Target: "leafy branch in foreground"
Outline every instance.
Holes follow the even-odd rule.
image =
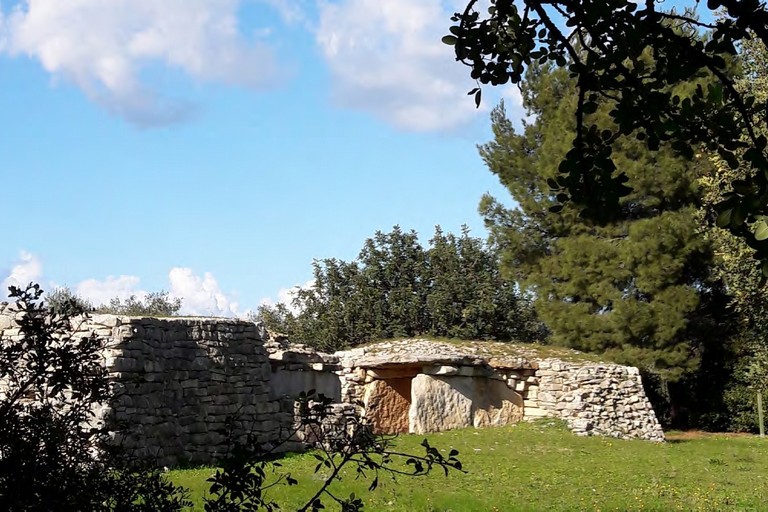
[[[280,510],[279,505],[268,498],[265,491],[277,485],[298,485],[298,481],[288,473],[280,473],[280,463],[274,459],[282,444],[296,438],[297,434],[314,443],[316,449],[313,455],[318,461],[314,471],[317,475],[325,470],[320,488],[297,510],[301,512],[323,510],[327,501],[335,503],[345,512],[363,511],[364,505],[362,499],[353,493],[347,497],[338,496],[332,490],[333,483],[342,479],[341,472],[347,466],[353,467],[357,478],[370,480],[368,491],[375,491],[382,475],[399,476],[423,476],[440,467],[448,477],[450,469],[465,473],[458,458],[459,452],[453,449],[446,457],[425,439],[422,443],[424,456],[397,452],[393,443],[397,436],[375,435],[367,421],[357,415],[345,415],[340,418],[332,412],[332,399],[311,391],[300,394],[296,402],[297,421],[293,431],[278,445],[263,449],[252,436],[244,443],[237,443],[232,454],[209,480],[211,496],[205,503],[205,512],[224,512],[249,511],[263,509],[269,511]]]
[[[614,143],[624,135],[642,140],[650,151],[657,151],[665,141],[675,151],[690,158],[702,151],[718,154],[730,168],[744,167],[747,176],[732,182],[717,206],[718,224],[745,240],[762,264],[763,277],[768,278],[768,139],[765,135],[767,101],[749,90],[739,90],[733,62],[739,58],[739,47],[753,40],[768,44],[768,9],[763,1],[711,0],[705,5],[714,21],[701,21],[694,11],[662,11],[654,0],[638,3],[628,0],[583,1],[579,0],[494,0],[486,11],[477,0],[470,0],[463,11],[455,13],[450,31],[442,40],[453,47],[456,59],[469,67],[478,87],[471,92],[479,103],[482,85],[520,84],[531,65],[549,63],[568,68],[579,95],[571,111],[577,124],[571,148],[562,156],[558,176],[549,183],[560,204],[551,207],[558,212],[568,200],[580,205],[583,216],[599,223],[609,222],[620,210],[619,200],[631,192],[627,176],[613,157]],[[597,127],[590,118],[600,102],[611,104],[612,126]],[[694,88],[692,94],[677,94],[674,87],[689,84]],[[701,78],[709,78],[710,84],[701,84]]]

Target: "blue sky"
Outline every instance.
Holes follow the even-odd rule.
[[[0,113],[0,173],[4,183],[0,280],[4,285],[35,280],[47,287],[64,284],[97,302],[163,289],[183,298],[187,314],[241,315],[265,301],[286,297],[286,289],[310,280],[312,258],[355,258],[365,239],[396,224],[419,232],[425,242],[437,223],[450,232],[467,223],[477,236],[486,236],[475,207],[484,191],[506,199],[506,194],[480,160],[475,146],[490,139],[489,109],[504,95],[513,119],[523,115],[514,89],[488,91],[486,103],[477,111],[466,93],[474,85],[440,41],[459,2],[432,0],[296,0],[0,0]]]

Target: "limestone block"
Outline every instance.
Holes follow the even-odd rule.
[[[413,379],[411,385],[411,404],[409,412],[410,432],[420,434],[472,426],[472,400],[474,384],[473,379],[468,377],[455,377],[433,376],[420,374]]]
[[[521,395],[511,389],[503,382],[491,379],[474,378],[473,423],[475,427],[499,426],[517,423],[523,419],[523,399]]]
[[[364,405],[366,412],[366,418],[370,421],[375,433],[391,434],[408,432],[409,422],[409,411],[411,396],[411,378],[398,378],[400,379],[376,380],[365,386]]]
[[[424,366],[422,370],[424,374],[433,375],[455,375],[459,373],[459,369],[455,366],[447,365],[438,365],[434,366],[430,365],[431,366]]]
[[[398,366],[394,367],[388,367],[368,369],[366,372],[366,382],[370,382],[370,379],[385,379],[412,378],[418,374],[421,369],[421,366]]]
[[[549,413],[546,411],[537,407],[530,406],[530,407],[526,405],[524,412],[524,418],[530,420],[549,416]]]

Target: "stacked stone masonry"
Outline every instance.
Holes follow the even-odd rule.
[[[365,415],[376,431],[383,433],[423,433],[459,428],[503,425],[545,417],[563,419],[576,434],[664,441],[663,433],[644,392],[637,368],[538,356],[512,345],[480,343],[458,345],[421,340],[401,340],[326,355],[267,333],[262,326],[245,321],[215,318],[173,318],[161,319],[94,315],[77,325],[77,335],[95,334],[103,340],[103,358],[118,396],[101,414],[128,427],[117,440],[137,455],[151,458],[161,465],[214,462],[225,455],[231,441],[252,433],[261,444],[276,444],[284,440],[295,425],[294,398],[302,391],[314,390],[331,398],[340,418],[356,412]],[[0,305],[0,340],[20,336],[10,309]],[[297,450],[312,440],[298,434],[284,448]]]
[[[135,456],[149,458],[162,465],[211,463],[225,456],[233,438],[243,440],[245,435],[254,434],[261,443],[273,440],[280,427],[275,418],[280,404],[270,398],[270,364],[256,325],[248,322],[223,319],[178,318],[171,319],[137,318],[93,314],[86,322],[77,322],[75,336],[96,334],[103,342],[103,357],[116,393],[115,400],[99,413],[104,419],[122,424],[121,434],[114,439]],[[0,339],[20,335],[10,317],[0,315]]]

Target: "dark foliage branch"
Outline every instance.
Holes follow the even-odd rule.
[[[10,287],[10,297],[16,301],[9,311],[14,315],[17,334],[0,337],[0,511],[82,511],[99,510],[121,512],[179,511],[191,505],[184,490],[169,483],[159,470],[132,459],[118,447],[109,444],[109,427],[95,413],[98,406],[107,402],[112,394],[106,372],[102,364],[101,343],[96,337],[74,334],[83,319],[75,303],[70,301],[53,311],[41,300],[42,291],[39,286],[31,284],[24,289]]]
[[[711,23],[702,22],[691,12],[663,12],[654,0],[639,4],[626,0],[521,0],[494,0],[487,12],[481,12],[477,0],[471,0],[464,11],[453,15],[454,26],[443,40],[454,47],[456,59],[471,68],[470,76],[479,83],[471,92],[479,105],[482,85],[520,84],[529,66],[549,62],[569,69],[579,88],[579,100],[574,112],[578,127],[572,147],[561,162],[559,176],[550,183],[560,203],[551,209],[558,212],[568,200],[582,206],[582,216],[598,223],[611,222],[620,212],[619,200],[630,193],[626,174],[617,168],[612,157],[613,142],[621,135],[632,135],[645,142],[650,151],[668,143],[675,151],[690,158],[703,149],[718,154],[733,168],[743,166],[749,170],[747,178],[734,181],[717,206],[719,227],[726,227],[749,244],[762,264],[764,276],[768,276],[768,140],[763,135],[766,104],[736,87],[731,64],[742,42],[757,39],[768,44],[768,11],[764,3],[757,0],[710,0],[706,6],[713,12],[720,9],[723,14]],[[615,127],[600,129],[588,119],[604,99],[612,102],[611,116]],[[676,85],[699,82],[704,76],[716,79],[705,87],[700,84],[687,98],[671,92]],[[705,38],[699,31],[709,30]]]

